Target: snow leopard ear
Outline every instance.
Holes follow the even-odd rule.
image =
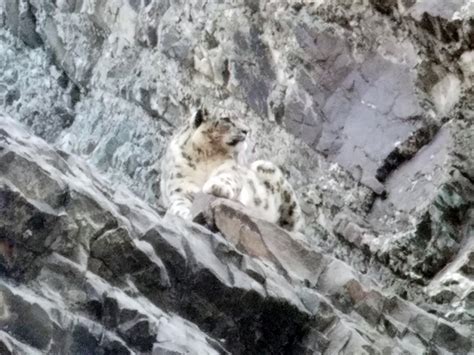
[[[204,108],[199,108],[194,117],[193,122],[194,128],[198,128],[207,118],[208,114],[207,110]]]

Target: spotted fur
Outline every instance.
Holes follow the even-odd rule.
[[[163,201],[169,212],[187,219],[191,218],[191,206],[195,194],[201,191],[207,193],[241,202],[245,206],[249,208],[249,212],[260,218],[273,222],[290,231],[301,229],[303,222],[303,217],[295,194],[291,186],[282,173],[280,169],[270,162],[261,160],[255,162],[249,167],[239,163],[239,156],[244,153],[248,128],[238,119],[222,112],[217,112],[211,115],[204,109],[198,111],[178,132],[172,139],[162,162],[162,170],[161,189]]]

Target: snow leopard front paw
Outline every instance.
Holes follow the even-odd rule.
[[[178,216],[186,220],[191,220],[192,218],[192,214],[190,209],[184,206],[180,205],[173,205],[168,209],[168,213]]]
[[[234,199],[236,198],[236,194],[232,186],[228,185],[230,184],[222,183],[221,181],[215,180],[211,178],[209,181],[207,181],[203,188],[203,192],[209,194],[211,194],[215,196],[230,199]]]

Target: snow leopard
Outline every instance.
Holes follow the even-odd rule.
[[[162,175],[160,185],[163,202],[169,213],[188,219],[192,219],[191,207],[196,193],[202,192],[237,201],[248,208],[249,214],[276,224],[289,231],[301,230],[303,222],[303,215],[294,191],[280,169],[270,161],[260,160],[254,162],[249,166],[241,163],[241,158],[245,153],[249,128],[241,119],[224,111],[216,111],[211,115],[206,108],[200,108],[186,122],[171,139],[161,165]]]

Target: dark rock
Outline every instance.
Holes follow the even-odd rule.
[[[448,303],[453,301],[456,297],[456,293],[453,292],[449,290],[444,290],[433,296],[433,300],[437,303]]]
[[[467,256],[467,260],[466,261],[463,265],[460,270],[467,275],[474,275],[474,252],[470,252]]]
[[[156,47],[158,42],[157,31],[157,29],[153,27],[148,27],[147,33],[150,47]]]
[[[263,116],[263,117],[267,115],[267,107],[266,101],[268,97],[269,93],[269,89],[268,84],[261,80],[256,78],[252,73],[251,69],[247,66],[243,64],[239,63],[232,63],[232,66],[230,70],[231,75],[242,85],[242,89],[247,97],[249,101],[249,105],[259,114]]]
[[[57,80],[60,87],[62,87],[64,89],[68,86],[69,80],[69,79],[66,73],[64,72],[62,72],[60,76],[59,76]]]
[[[7,355],[11,355],[13,354],[11,349],[7,343],[2,339],[0,343],[0,352],[3,354]]]
[[[99,339],[95,335],[90,332],[90,330],[83,325],[78,325],[74,327],[71,336],[70,334],[71,340],[70,353],[76,355],[87,353],[92,354],[98,352],[99,348]]]
[[[74,115],[65,109],[61,107],[56,107],[54,110],[55,114],[58,115],[62,123],[62,128],[64,129],[69,127],[73,124],[74,120]]]
[[[384,1],[382,0],[370,0],[369,2],[373,5],[376,10],[386,15],[389,15],[393,13],[394,9],[398,8],[397,7],[397,1],[395,0]]]
[[[128,274],[140,285],[144,287],[163,288],[169,287],[169,279],[166,269],[159,259],[152,262],[147,254],[135,245],[129,234],[125,228],[121,227],[115,230],[110,230],[106,232],[91,244],[91,256],[102,261],[114,274],[117,277]]]
[[[6,15],[6,26],[26,44],[32,48],[36,48],[44,44],[36,29],[36,19],[34,9],[29,1],[18,0],[14,0],[9,2],[5,5]]]
[[[40,36],[36,31],[36,24],[37,20],[35,14],[35,10],[29,2],[23,2],[24,7],[22,12],[20,12],[19,21],[19,37],[29,46],[33,48],[39,47],[43,45],[43,41]]]
[[[383,165],[378,168],[376,172],[376,177],[379,181],[384,182],[390,173],[404,162],[412,158],[420,149],[431,141],[438,130],[438,127],[428,125],[423,127],[415,132],[404,142],[393,150],[384,160]]]
[[[11,292],[10,289],[1,284],[0,287],[0,296],[2,305],[2,318],[0,321],[2,329],[6,331],[12,336],[16,338],[21,342],[25,343],[35,348],[46,350],[51,341],[53,329],[52,322],[46,311],[37,304],[28,301]]]
[[[259,3],[251,0],[245,0],[246,7],[247,5],[253,13],[257,13],[259,10]]]
[[[240,86],[239,90],[243,93],[247,99],[249,106],[258,114],[263,117],[267,117],[267,102],[273,82],[275,78],[275,74],[271,66],[268,49],[261,39],[261,32],[256,26],[251,26],[247,34],[239,31],[235,32],[233,36],[233,42],[235,46],[235,50],[238,54],[239,58],[230,62],[230,72],[231,80],[235,80]],[[246,55],[261,58],[257,65],[252,65],[247,62]]]
[[[15,89],[10,91],[6,94],[5,101],[6,105],[12,105],[14,102],[19,100],[20,98],[20,92],[17,90]]]
[[[101,345],[101,350],[103,351],[104,355],[130,355],[134,353],[122,343],[116,340],[105,340]]]
[[[468,354],[472,349],[472,338],[466,337],[461,335],[455,331],[455,329],[442,322],[440,322],[437,326],[433,336],[434,341],[439,344],[444,348],[454,353],[463,354]]]
[[[142,319],[140,320],[130,321],[119,326],[118,332],[124,337],[131,346],[141,351],[147,352],[151,351],[155,342],[157,337],[156,330],[153,325],[147,320]]]

